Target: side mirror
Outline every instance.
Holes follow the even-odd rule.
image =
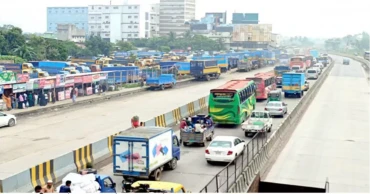
[[[3,116],[7,116],[7,114],[3,114]]]
[[[245,140],[241,140],[241,142],[245,142]]]
[[[112,188],[115,188],[116,187],[116,183],[112,183]]]

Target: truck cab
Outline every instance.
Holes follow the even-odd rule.
[[[300,98],[303,96],[303,91],[305,90],[305,86],[306,78],[305,73],[287,72],[285,73],[283,73],[282,84],[282,88],[284,93],[284,97],[287,97],[292,95],[297,97]]]
[[[34,67],[32,63],[23,63],[22,66],[22,70],[29,69],[34,69]]]
[[[100,65],[91,65],[91,67],[90,67],[92,72],[101,72],[101,69]]]
[[[268,111],[253,111],[249,119],[242,124],[242,129],[244,132],[246,137],[251,137],[255,136],[253,135],[260,132],[271,132],[272,127],[273,123],[273,120]]]
[[[80,71],[76,70],[70,70],[70,74],[80,74]]]
[[[106,175],[97,175],[99,174],[95,175],[96,179],[95,181],[99,183],[100,187],[100,192],[103,193],[117,193],[115,187],[116,187],[116,183],[114,182],[113,181],[111,177]]]

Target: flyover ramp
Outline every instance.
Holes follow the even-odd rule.
[[[342,65],[342,57],[334,57],[336,63],[320,90],[300,121],[287,144],[280,154],[272,167],[265,177],[264,181],[315,187],[324,187],[323,183],[328,179],[330,184],[330,192],[369,192],[369,87],[365,73],[360,63],[352,60],[350,65]]]
[[[164,113],[168,112],[189,102],[196,100],[209,94],[209,90],[219,86],[232,79],[244,79],[257,73],[271,71],[275,67],[267,67],[249,72],[230,72],[221,75],[220,79],[208,81],[196,81],[188,87],[182,87],[160,91],[149,91],[140,95],[114,99],[104,103],[92,104],[89,106],[59,110],[38,116],[33,115],[20,119],[15,127],[0,129],[0,141],[2,146],[0,146],[0,179],[4,178],[44,162],[62,155],[91,143],[99,140],[131,127],[130,120],[134,115],[138,115],[143,122]]]
[[[218,173],[228,164],[223,164],[211,165],[206,162],[204,154],[205,154],[205,150],[208,145],[208,143],[203,147],[191,146],[187,147],[181,146],[181,156],[176,169],[171,171],[165,171],[162,175],[162,181],[175,182],[183,184],[186,189],[192,192],[198,192]],[[217,125],[215,129],[215,136],[236,136],[246,141],[246,143],[250,142],[252,138],[246,138],[240,126],[219,126]],[[116,176],[113,175],[113,169],[112,158],[110,158],[105,162],[109,163],[97,170],[100,174],[110,175],[117,184],[117,188],[121,187],[122,177]],[[288,103],[288,112],[294,108],[299,103],[299,98],[286,98],[282,97],[284,102]],[[283,118],[273,118],[273,129],[268,135],[272,134],[283,120]],[[256,110],[264,110],[266,100],[261,102],[257,102],[256,106]],[[315,84],[316,80],[308,80],[311,86]],[[235,171],[231,168],[229,172],[230,178]],[[209,188],[208,192],[212,192],[216,191],[216,188]],[[179,131],[176,132],[179,138]],[[222,180],[222,181],[226,181],[226,177]],[[177,125],[174,129],[178,129]],[[221,175],[226,176],[226,173]]]

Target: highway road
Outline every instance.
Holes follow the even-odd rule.
[[[221,170],[226,166],[226,164],[212,165],[208,164],[204,158],[204,154],[206,147],[197,147],[195,146],[187,147],[181,146],[181,158],[176,169],[172,171],[167,171],[163,173],[162,177],[162,181],[177,182],[182,183],[187,190],[194,192],[198,192]],[[244,136],[244,132],[241,130],[240,126],[218,126],[215,130],[215,135],[218,136],[226,135],[231,136],[236,136],[248,142],[252,139]],[[111,162],[110,164],[105,166],[97,171],[102,174],[106,174],[112,176],[114,180],[117,184],[117,188],[121,187],[122,177],[113,177],[113,167]],[[288,112],[294,108],[297,104],[299,100],[298,98],[284,98],[283,96],[283,101],[288,104]],[[276,130],[279,125],[282,121],[282,118],[273,118],[273,127],[272,132]],[[255,110],[263,110],[265,106],[266,102],[258,102]],[[317,82],[314,80],[308,80],[311,86]],[[217,188],[209,188],[208,192],[215,192]],[[230,168],[229,174],[234,174],[234,170]]]
[[[369,187],[369,87],[365,73],[363,69],[359,63],[352,60],[350,65],[343,65],[339,63],[335,65],[326,81],[310,106],[305,113],[286,146],[281,153],[267,175],[264,181],[316,187],[323,187],[327,177],[330,184],[330,192],[340,193],[339,192],[351,193],[355,192],[368,193]],[[341,58],[337,56],[337,61],[342,62]]]
[[[217,87],[229,80],[234,79],[242,79],[260,72],[265,72],[273,70],[273,66],[264,68],[245,73],[233,72],[221,75],[220,80],[212,80],[208,82],[202,81],[195,82],[187,87],[182,87],[160,91],[152,91],[139,95],[126,97],[84,107],[64,110],[39,116],[32,116],[23,119],[18,122],[17,126],[10,128],[0,128],[0,140],[1,144],[6,146],[0,146],[0,179],[7,175],[19,172],[76,149],[128,128],[131,126],[130,120],[133,115],[139,115],[141,120],[145,121],[159,115],[170,111],[187,103],[208,95],[210,89]]]

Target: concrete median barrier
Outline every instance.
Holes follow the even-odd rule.
[[[24,193],[32,191],[36,185],[45,185],[48,180],[53,180],[54,183],[59,183],[69,172],[77,172],[87,167],[87,163],[96,164],[111,157],[113,152],[113,138],[120,133],[118,131],[117,133],[72,151],[26,170],[14,175],[10,175],[6,178],[0,181],[0,191],[8,193],[16,192],[20,192]],[[208,96],[204,97],[177,108],[164,114],[154,117],[154,118],[144,122],[146,126],[158,126],[163,127],[176,125],[183,117],[192,116],[207,109],[207,102]]]
[[[292,110],[288,117],[285,118],[276,131],[273,132],[265,144],[261,148],[258,153],[244,170],[245,175],[247,179],[238,178],[236,182],[231,186],[228,192],[242,193],[246,192],[250,190],[251,183],[255,182],[258,174],[262,174],[267,172],[282,150],[289,139],[291,135],[294,130],[296,125],[300,120],[307,108],[313,100],[315,96],[326,79],[334,65],[334,60],[332,62],[319,78],[316,83],[304,96],[299,102],[296,107]],[[246,187],[239,186],[243,183]],[[244,176],[243,174],[238,177]]]

